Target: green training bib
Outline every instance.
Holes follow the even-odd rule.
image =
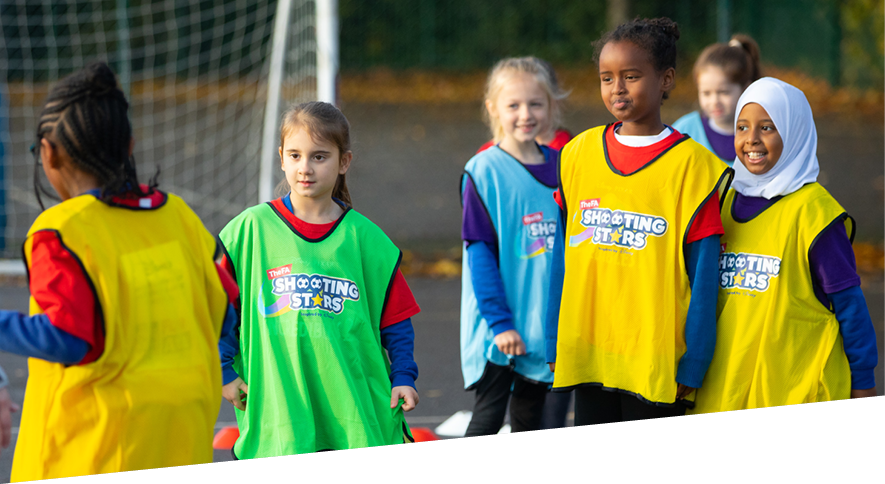
[[[388,359],[380,341],[380,321],[386,298],[402,254],[378,227],[353,209],[346,210],[326,236],[311,240],[297,231],[282,214],[285,207],[279,200],[249,208],[224,227],[219,237],[234,268],[241,295],[240,351],[233,366],[249,387],[246,410],[236,412],[240,436],[234,447],[235,456],[244,459],[402,443],[407,429],[401,408],[390,409],[391,388]]]

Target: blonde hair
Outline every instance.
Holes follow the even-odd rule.
[[[291,107],[282,115],[280,146],[283,147],[287,135],[297,128],[304,128],[314,140],[318,139],[334,144],[339,150],[339,157],[351,150],[350,127],[348,120],[338,108],[328,103],[315,101],[299,104]],[[352,202],[346,183],[345,174],[339,174],[332,192],[332,197],[339,199],[348,207],[352,207]],[[277,196],[281,196],[290,188],[285,177],[276,188]]]
[[[484,99],[494,105],[501,90],[506,82],[516,74],[523,73],[532,75],[548,96],[550,119],[550,129],[554,130],[561,126],[562,110],[560,103],[570,94],[561,90],[554,70],[547,62],[533,56],[514,58],[505,58],[496,63],[490,72],[486,83]],[[483,109],[483,119],[489,127],[495,142],[501,141],[504,136],[504,131],[499,119],[489,113],[489,109]]]

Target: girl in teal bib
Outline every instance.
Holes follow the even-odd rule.
[[[254,458],[412,442],[403,414],[419,403],[415,385],[418,369],[413,359],[414,337],[410,317],[420,311],[399,269],[402,253],[376,225],[352,209],[344,177],[352,159],[348,121],[338,109],[328,103],[314,102],[298,105],[284,115],[279,155],[290,193],[281,198],[249,208],[229,222],[219,235],[225,253],[223,264],[235,278],[241,293],[240,322],[220,345],[223,373],[223,396],[235,406],[240,435],[233,449],[234,458]]]

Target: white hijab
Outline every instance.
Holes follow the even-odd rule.
[[[756,103],[763,107],[770,117],[783,141],[783,152],[773,168],[765,174],[755,175],[749,172],[737,157],[734,163],[735,176],[732,185],[738,193],[751,197],[763,197],[767,199],[792,193],[808,183],[815,182],[819,173],[819,166],[817,156],[817,134],[810,106],[802,90],[775,78],[766,77],[753,82],[741,95],[737,105],[735,117],[735,127],[741,111],[746,104]]]

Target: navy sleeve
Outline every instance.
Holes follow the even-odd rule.
[[[467,250],[468,264],[471,274],[471,280],[479,311],[482,316],[486,321],[495,336],[509,330],[515,329],[511,311],[507,305],[506,296],[502,280],[497,263],[497,258],[492,252],[486,242],[477,241],[468,244]]]
[[[554,363],[556,359],[556,351],[559,315],[563,286],[565,267],[564,253],[566,225],[564,212],[559,209],[560,221],[554,235],[554,241],[552,257],[552,262],[545,323],[546,359],[548,363]]]
[[[690,387],[700,388],[714,353],[716,338],[716,315],[718,292],[718,258],[720,250],[720,235],[712,235],[689,244],[686,248],[687,267],[691,288],[691,296],[684,331],[686,351],[680,360],[677,370],[676,382]]]
[[[411,319],[408,318],[400,322],[389,325],[381,329],[380,334],[382,347],[387,351],[390,362],[390,372],[391,387],[402,386],[410,386],[415,388],[415,381],[418,376],[418,368],[413,356],[414,350],[414,331]]]
[[[852,389],[869,389],[875,387],[875,379],[874,370],[878,362],[876,335],[864,296],[859,286],[853,286],[826,296],[832,302],[843,340],[844,349],[848,359],[851,371]]]
[[[222,384],[226,385],[240,376],[233,369],[234,358],[239,353],[239,328],[240,322],[233,304],[229,303],[223,324],[220,339],[218,344],[222,370]]]
[[[0,314],[0,351],[4,351],[27,357],[39,358],[47,361],[69,365],[80,363],[91,349],[89,343],[65,331],[53,326],[48,316],[44,314],[28,316],[18,312],[2,310]]]

